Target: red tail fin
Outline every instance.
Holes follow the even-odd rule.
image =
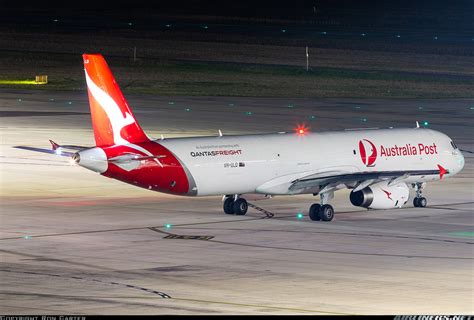
[[[118,145],[141,142],[149,140],[137,122],[130,109],[103,56],[99,54],[84,54],[83,57],[92,121],[96,144],[97,146]]]

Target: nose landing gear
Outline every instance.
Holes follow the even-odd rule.
[[[412,185],[415,189],[416,195],[413,201],[414,207],[426,207],[427,205],[427,200],[426,198],[422,196],[422,191],[426,185],[426,183],[415,183]]]

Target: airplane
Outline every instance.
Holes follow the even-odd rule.
[[[221,130],[217,136],[151,139],[143,131],[132,112],[103,56],[99,54],[83,54],[83,60],[96,147],[87,147],[66,145],[62,146],[51,141],[52,149],[45,152],[69,157],[78,165],[110,178],[150,190],[184,196],[223,196],[223,210],[225,214],[246,215],[248,208],[247,198],[305,194],[320,195],[320,202],[310,205],[308,216],[314,221],[331,221],[334,217],[334,209],[329,203],[335,191],[346,188],[351,189],[349,200],[353,205],[370,209],[384,209],[401,208],[409,199],[409,185],[415,189],[414,207],[427,207],[427,199],[421,194],[427,182],[444,179],[460,172],[464,166],[464,157],[454,142],[444,133],[425,128],[401,128],[350,130],[327,132],[309,132],[303,127],[292,133],[281,133],[242,135],[222,135]],[[22,147],[27,150],[41,151],[46,149]]]

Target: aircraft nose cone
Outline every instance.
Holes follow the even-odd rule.
[[[457,151],[454,155],[451,167],[452,169],[452,173],[455,174],[459,173],[463,168],[465,164],[465,159],[461,151],[457,150]]]
[[[462,152],[459,151],[458,160],[459,169],[458,172],[462,170],[465,164],[465,159],[462,153]]]

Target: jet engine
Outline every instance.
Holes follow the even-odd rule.
[[[399,183],[392,185],[388,185],[389,182],[384,181],[372,185],[356,192],[351,192],[350,196],[350,200],[353,205],[373,209],[383,209],[400,208],[409,200],[409,187],[404,183]]]

